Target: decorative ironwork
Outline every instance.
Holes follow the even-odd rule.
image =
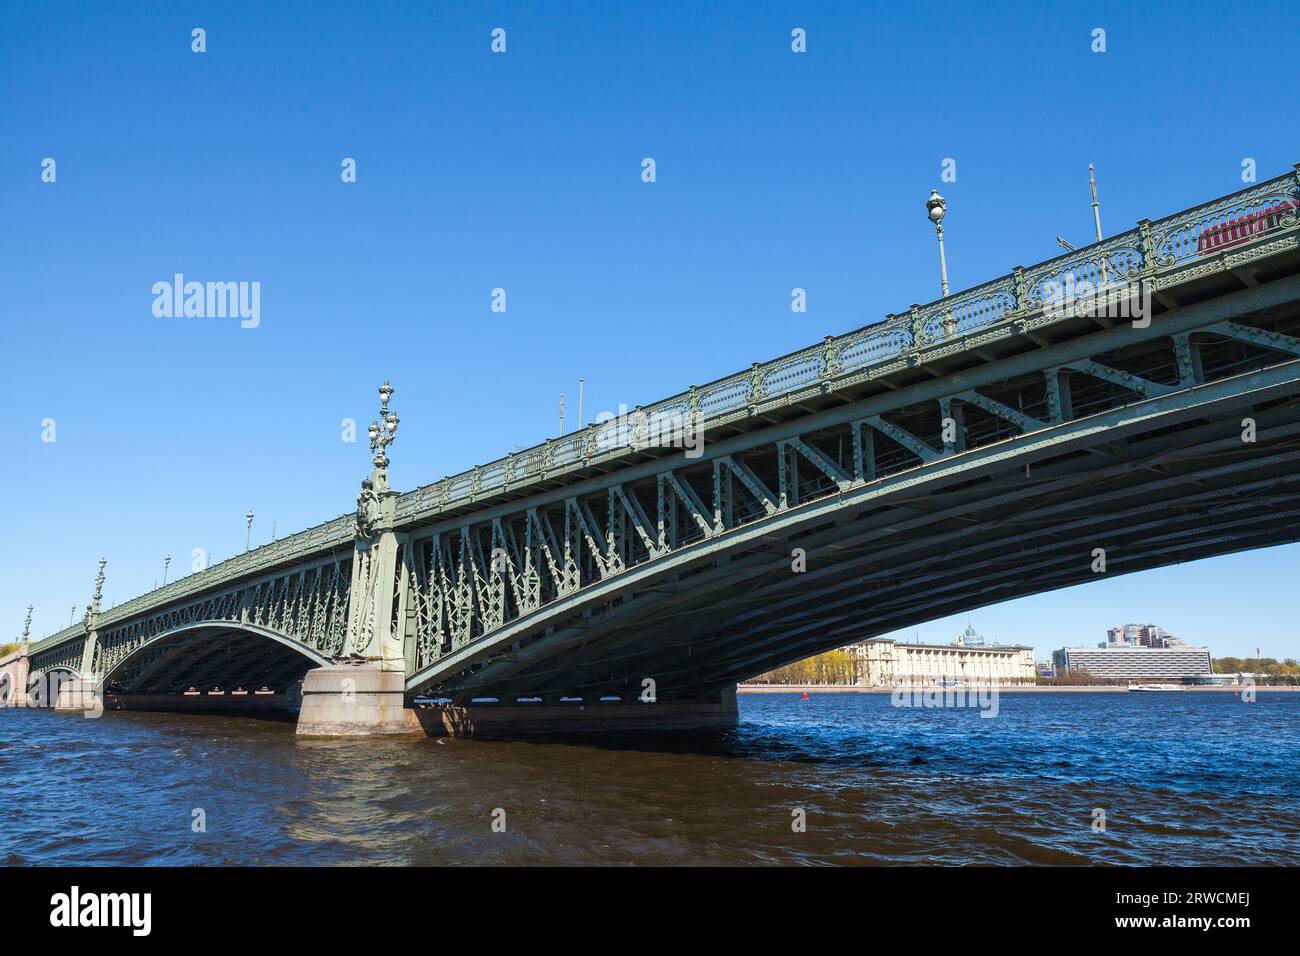
[[[1135,229],[1036,266],[1023,273],[1025,310],[1059,307],[1077,298],[1109,289],[1117,284],[1139,277],[1144,271],[1146,264],[1142,249],[1140,231]]]
[[[389,485],[387,470],[389,462],[385,449],[394,441],[399,422],[398,415],[389,411],[388,405],[394,390],[387,379],[378,391],[381,399],[381,407],[378,419],[372,422],[368,430],[372,455],[373,470],[369,478],[363,480],[357,501],[356,518],[356,534],[358,538],[371,539],[388,524],[392,510],[387,500],[395,494]]]
[[[759,431],[746,450],[694,461],[664,457],[656,471],[567,496],[560,492],[412,530],[404,579],[412,623],[405,637],[414,642],[414,667],[419,671],[511,624],[614,576],[747,525],[943,459],[1094,414],[1237,374],[1241,367],[1227,362],[1206,375],[1199,360],[1199,345],[1184,334],[1171,336],[1143,331],[1146,347],[1162,342],[1169,358],[1151,358],[1153,367],[1178,367],[1180,383],[1168,384],[1088,358],[1039,369],[1039,380],[1017,384],[1015,393],[998,396],[955,383],[928,401],[906,409],[914,425],[873,414],[819,426],[817,434],[764,439]],[[1261,345],[1280,353],[1300,356],[1300,338],[1232,323],[1207,324],[1201,333]],[[937,424],[947,417],[957,421],[957,436],[946,441]],[[1099,399],[1098,383],[1114,386]],[[980,413],[978,425],[971,427],[972,408]],[[1264,368],[1279,358],[1257,360]]]
[[[100,558],[98,564],[98,571],[95,581],[95,589],[91,605],[87,610],[95,615],[99,614],[101,605],[103,585],[106,579],[104,572],[106,564],[106,558]]]
[[[1242,245],[1280,229],[1296,225],[1300,201],[1295,176],[1288,176],[1269,181],[1186,211],[1156,224],[1153,231],[1154,265],[1166,267]]]
[[[106,675],[127,657],[162,636],[181,627],[207,623],[250,624],[270,629],[329,657],[341,653],[345,635],[351,574],[351,556],[287,569],[280,574],[251,579],[237,587],[208,595],[196,601],[164,607],[120,625],[99,627],[91,673]]]
[[[381,398],[381,407],[379,418],[371,423],[369,430],[370,446],[374,454],[372,460],[376,469],[384,470],[388,467],[389,461],[385,453],[387,446],[394,441],[399,421],[397,414],[389,412],[388,405],[394,390],[387,380],[378,390]]]

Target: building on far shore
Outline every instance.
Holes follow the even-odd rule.
[[[1130,624],[1120,627],[1108,629],[1106,643],[1097,646],[1140,646],[1152,648],[1170,648],[1187,646],[1183,641],[1154,624]]]
[[[1109,646],[1141,646],[1141,648],[1186,648],[1187,644],[1156,624],[1126,624],[1122,627],[1113,627],[1106,631],[1106,643],[1097,645],[1100,649]]]
[[[1032,647],[1020,645],[1002,645],[987,642],[969,626],[965,632],[949,644],[913,644],[878,638],[845,647],[854,658],[858,684],[865,686],[934,686],[951,682],[969,687],[1031,685],[1037,681]]]
[[[1083,671],[1094,677],[1112,679],[1145,679],[1190,680],[1213,676],[1212,662],[1209,649],[1183,646],[1157,647],[1123,644],[1110,644],[1096,648],[1074,647],[1054,651],[1053,658],[1058,674]]]

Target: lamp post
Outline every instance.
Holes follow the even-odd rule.
[[[171,554],[166,554],[164,560],[164,570],[163,585],[165,586],[167,582],[168,572],[171,559]]]
[[[942,296],[946,298],[949,294],[949,288],[944,247],[942,221],[946,214],[946,200],[936,190],[932,189],[932,193],[926,203],[929,219],[934,225],[938,243],[941,272],[941,284]]]
[[[246,522],[247,526],[246,531],[246,552],[251,549],[251,526],[254,518],[254,514],[250,509],[246,515]]]
[[[95,581],[95,589],[92,603],[87,612],[98,615],[101,605],[103,585],[106,579],[104,572],[106,564],[106,558],[100,557],[98,564],[98,571]]]
[[[372,462],[377,471],[385,471],[389,463],[385,453],[386,446],[394,441],[399,420],[397,415],[388,411],[388,404],[394,391],[387,380],[378,390],[381,398],[381,407],[379,419],[371,423],[368,430],[373,455]]]
[[[70,627],[75,621],[75,616],[76,606],[75,604],[70,607]]]
[[[379,417],[370,424],[368,431],[372,453],[373,468],[370,476],[361,482],[362,489],[358,496],[356,523],[358,538],[374,539],[382,527],[392,519],[395,494],[389,484],[387,472],[389,461],[386,455],[386,447],[394,441],[399,420],[397,415],[389,411],[388,404],[394,390],[386,380],[379,390],[381,405]]]
[[[22,638],[22,644],[30,644],[30,625],[32,617],[33,606],[29,605],[27,611]]]
[[[944,294],[944,299],[948,298],[948,260],[944,255],[944,216],[948,214],[948,201],[939,194],[939,190],[933,188],[930,192],[930,199],[926,199],[926,213],[935,226],[935,234],[939,241],[939,285]],[[953,334],[953,313],[944,311],[943,327],[945,338]]]

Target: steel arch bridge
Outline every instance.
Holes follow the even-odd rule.
[[[168,695],[205,684],[258,683],[282,692],[313,668],[361,660],[399,674],[404,697],[496,702],[633,700],[649,677],[664,701],[706,700],[746,678],[816,652],[962,610],[1118,574],[1300,539],[1300,164],[1293,172],[976,287],[608,421],[400,495],[387,487],[387,394],[379,421],[374,472],[352,514],[224,562],[103,612],[96,597],[84,621],[31,647],[31,673],[70,668],[111,694]]]

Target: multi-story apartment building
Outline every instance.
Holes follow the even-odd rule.
[[[1178,647],[1185,646],[1183,641],[1165,631],[1159,626],[1152,624],[1128,624],[1121,627],[1112,628],[1107,631],[1107,642],[1099,647],[1118,646],[1139,646],[1153,648]]]

